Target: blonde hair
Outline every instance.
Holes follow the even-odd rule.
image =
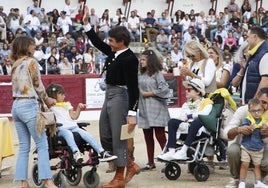
[[[209,57],[207,50],[203,47],[203,45],[194,40],[190,40],[192,41],[187,42],[184,46],[183,52],[184,50],[184,54],[187,58],[187,56],[191,56],[197,54],[197,53],[201,53],[201,57],[205,58],[203,59],[208,59]]]

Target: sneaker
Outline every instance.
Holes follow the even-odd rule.
[[[257,181],[257,184],[255,181],[254,186],[254,188],[268,188],[268,186],[261,182],[262,181]],[[239,186],[239,188],[240,188],[240,187]]]
[[[145,167],[141,168],[141,171],[147,171],[152,170],[156,168],[155,164],[147,164]]]
[[[238,186],[238,188],[246,188],[246,183],[242,181],[241,181]]]
[[[187,154],[187,153],[180,150],[178,150],[175,154],[171,156],[172,160],[187,160],[188,159]]]
[[[237,188],[238,184],[239,184],[239,180],[238,179],[230,178],[229,182],[225,185],[225,188]]]
[[[168,151],[170,152],[167,152],[158,156],[157,158],[161,160],[168,161],[172,160],[172,156],[174,155],[174,152]]]
[[[78,151],[74,153],[73,156],[77,164],[78,163],[82,163],[83,159],[83,157],[82,153],[81,153]]]
[[[106,162],[111,161],[117,159],[117,156],[115,156],[108,153],[110,152],[104,151],[100,153],[100,157],[99,161],[102,162]]]

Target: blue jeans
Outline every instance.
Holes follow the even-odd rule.
[[[80,135],[83,140],[90,144],[95,151],[99,153],[103,151],[105,151],[104,150],[101,145],[97,142],[93,136],[86,131],[78,127],[74,127],[76,128],[70,129],[59,128],[59,130],[58,135],[64,137],[69,147],[70,146],[72,151],[74,152],[79,151],[77,144],[75,142],[74,137],[72,132],[76,132]]]
[[[28,179],[28,169],[29,155],[31,144],[31,135],[37,147],[38,155],[38,173],[39,179],[51,179],[51,173],[49,160],[48,147],[47,137],[45,133],[46,132],[42,132],[40,138],[36,133],[36,119],[39,109],[37,101],[34,99],[22,99],[13,101],[12,111],[13,121],[16,128],[19,141],[19,148],[17,160],[15,176],[15,180],[24,180]]]

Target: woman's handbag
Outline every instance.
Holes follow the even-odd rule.
[[[53,112],[49,110],[45,111],[39,111],[37,115],[36,126],[36,132],[39,137],[43,131],[49,126],[49,132],[52,137],[56,132],[56,121],[55,116]]]

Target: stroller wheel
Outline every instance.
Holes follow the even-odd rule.
[[[170,164],[169,162],[165,168],[165,176],[170,180],[175,180],[179,178],[181,174],[181,170],[180,166],[176,163],[174,162],[170,162]]]
[[[206,181],[209,177],[209,168],[204,164],[197,164],[194,169],[194,175],[197,181]]]
[[[62,171],[59,171],[59,172],[53,175],[52,178],[55,185],[60,188],[65,188],[66,186],[66,178],[64,174],[63,175]]]
[[[91,170],[86,172],[83,177],[83,181],[86,187],[87,188],[96,188],[98,186],[100,181],[99,176],[96,171],[97,170],[93,170],[93,169]]]
[[[32,179],[35,187],[38,188],[42,188],[44,184],[44,182],[40,180],[39,181],[38,174],[38,167],[37,163],[33,165],[32,170]]]
[[[79,184],[81,180],[82,176],[82,170],[81,168],[73,167],[71,169],[65,170],[65,175],[67,179],[68,184],[72,186],[75,186]]]
[[[192,174],[194,174],[194,169],[196,166],[196,162],[191,162],[193,163],[189,163],[188,166],[188,171]]]

